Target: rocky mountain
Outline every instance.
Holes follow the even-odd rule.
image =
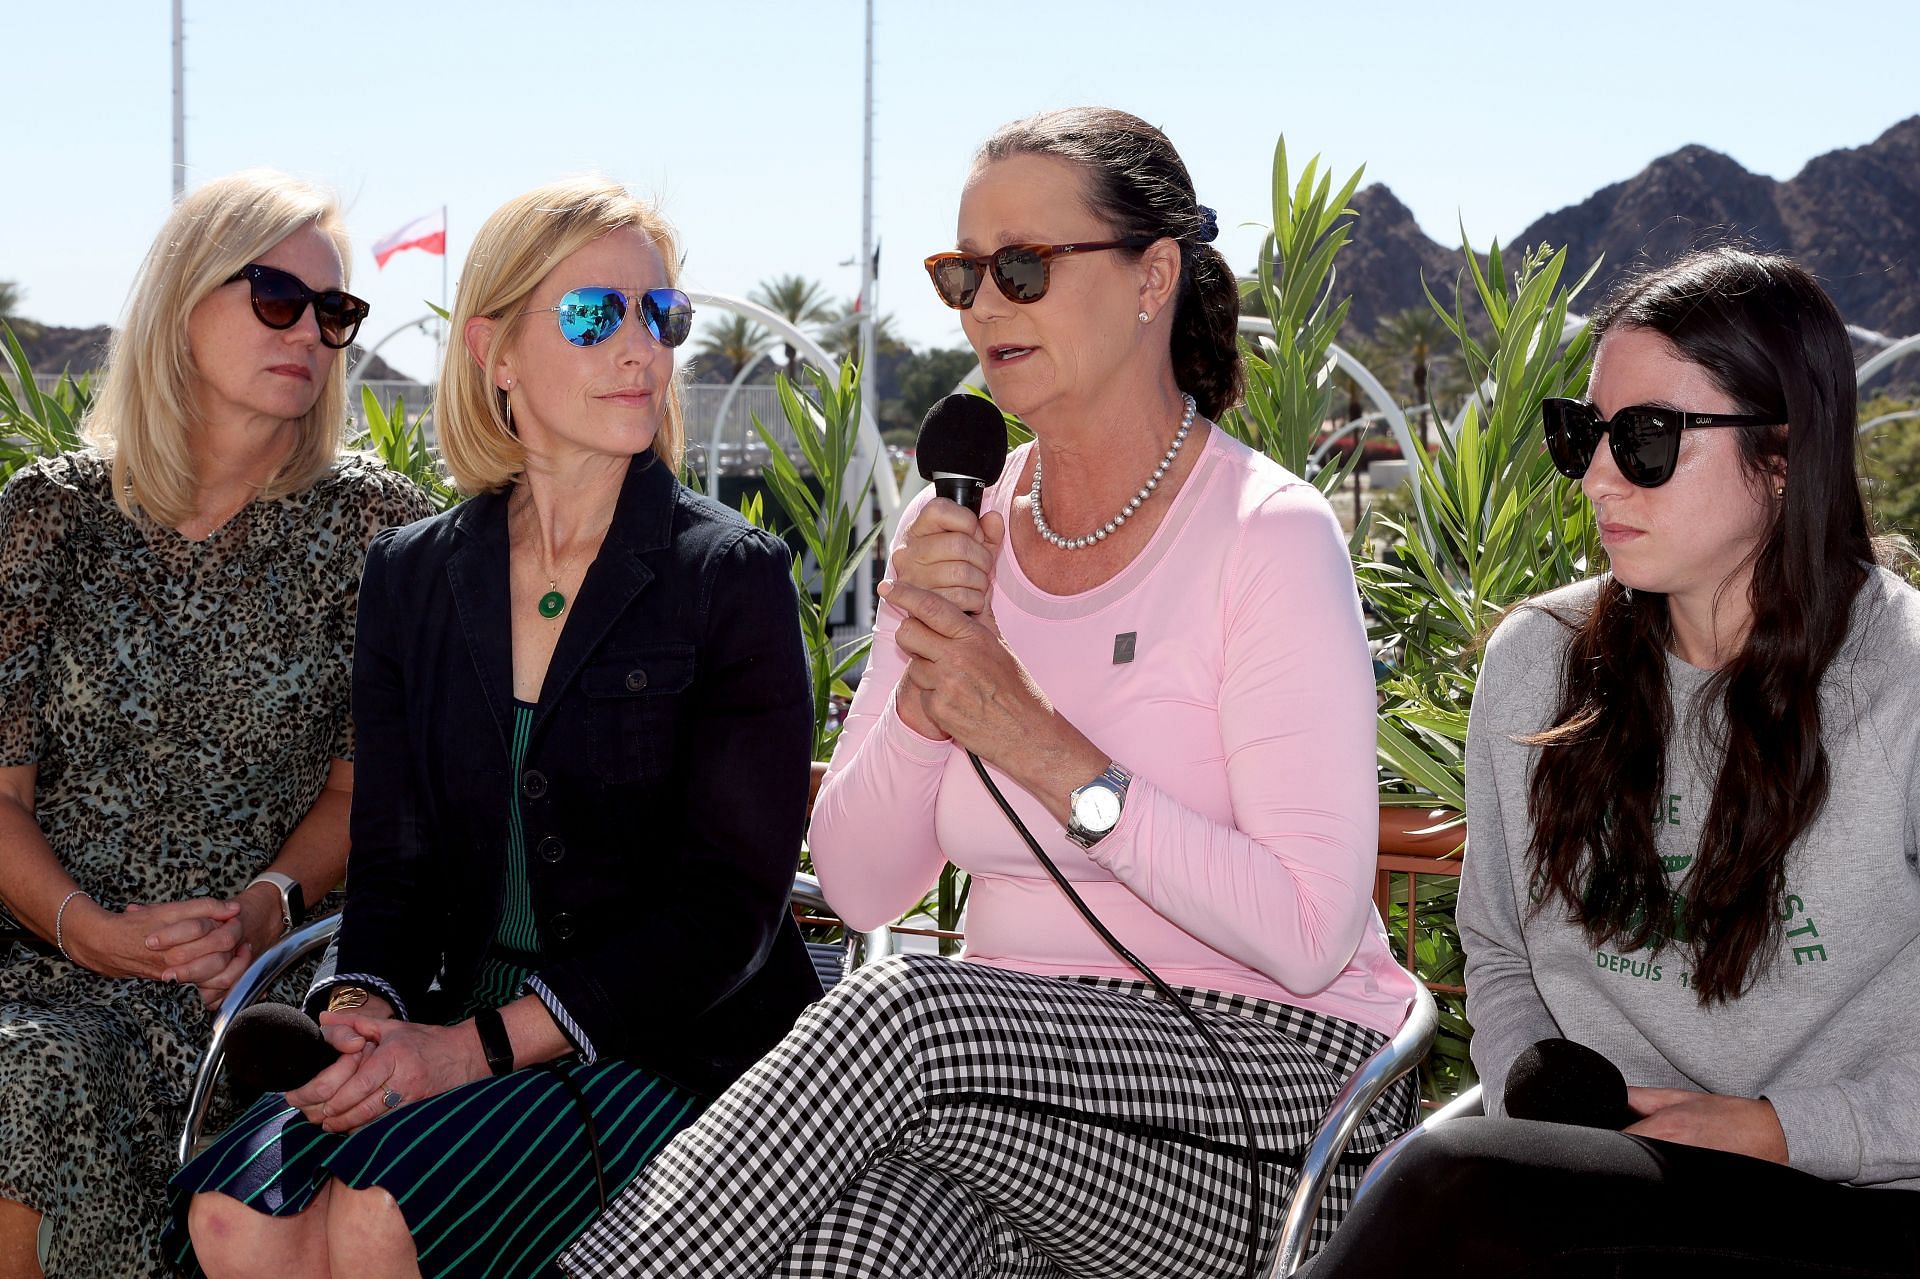
[[[56,374],[67,370],[77,375],[103,367],[113,329],[104,325],[87,328],[70,328],[46,325],[15,319],[12,325],[31,366],[37,374]],[[366,380],[412,381],[375,355],[362,373]],[[349,369],[356,369],[365,352],[355,345],[349,352]]]
[[[1513,245],[1567,244],[1576,270],[1604,254],[1604,265],[1582,300],[1589,305],[1627,272],[1662,263],[1690,248],[1736,237],[1753,247],[1794,256],[1816,273],[1850,322],[1894,336],[1920,332],[1920,115],[1894,125],[1868,145],[1817,156],[1786,182],[1749,172],[1729,157],[1700,146],[1688,146],[1653,161],[1639,175],[1604,188],[1578,204],[1547,214],[1525,229]],[[1422,274],[1439,297],[1449,299],[1463,254],[1426,236],[1391,190],[1376,184],[1357,193],[1353,202],[1358,217],[1353,244],[1341,263],[1341,284],[1355,291],[1350,323],[1359,333],[1371,333],[1381,318],[1406,308],[1426,305],[1420,286]]]

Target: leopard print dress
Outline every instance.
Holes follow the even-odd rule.
[[[0,766],[37,765],[36,820],[62,865],[102,907],[236,893],[268,863],[317,798],[333,758],[351,759],[350,659],[364,549],[378,530],[429,515],[427,499],[403,477],[364,459],[346,456],[305,492],[250,504],[204,542],[191,542],[142,514],[130,520],[113,503],[109,461],[84,451],[23,467],[0,493]],[[50,1230],[47,1271],[55,1279],[158,1274],[166,1182],[194,1068],[211,1023],[192,986],[106,977],[15,943],[0,947],[0,1195],[42,1212]]]

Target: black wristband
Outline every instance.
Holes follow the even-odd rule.
[[[492,1074],[497,1077],[512,1073],[515,1067],[513,1046],[502,1016],[496,1008],[482,1008],[474,1014],[473,1018],[485,1058]]]

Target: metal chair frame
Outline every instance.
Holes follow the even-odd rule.
[[[1438,1028],[1438,1010],[1428,989],[1418,985],[1414,1003],[1398,1031],[1348,1079],[1321,1120],[1303,1157],[1300,1172],[1282,1219],[1279,1242],[1268,1279],[1286,1279],[1299,1269],[1319,1207],[1338,1162],[1365,1116],[1392,1083],[1417,1067],[1430,1049]],[[183,1165],[194,1153],[215,1092],[230,1027],[240,1012],[256,1003],[288,970],[326,947],[339,931],[339,914],[304,924],[258,957],[233,986],[215,1019],[209,1042],[197,1068],[177,1152]],[[847,972],[893,951],[884,928],[871,933],[846,933]],[[1390,1157],[1421,1132],[1448,1117],[1471,1098],[1477,1107],[1477,1088],[1385,1148],[1361,1183],[1356,1199],[1368,1189]],[[796,873],[791,902],[804,913],[823,916],[831,911],[815,877]]]
[[[210,1109],[224,1058],[226,1040],[234,1018],[261,999],[274,984],[296,965],[328,946],[340,928],[340,916],[336,914],[306,923],[268,949],[252,963],[230,990],[214,1021],[207,1046],[197,1064],[185,1119],[175,1150],[182,1165],[195,1153]],[[796,872],[791,898],[793,905],[809,913],[822,913],[828,908],[816,877]],[[850,954],[854,953],[859,935],[852,935],[846,945]]]

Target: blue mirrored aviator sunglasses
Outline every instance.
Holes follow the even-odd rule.
[[[570,343],[579,347],[591,347],[609,339],[619,328],[636,301],[633,295],[619,288],[592,286],[570,289],[555,307],[537,308],[524,314],[556,312],[561,335]],[[659,343],[670,348],[683,344],[690,334],[694,310],[688,295],[674,288],[653,288],[636,296],[640,314],[647,329]]]

